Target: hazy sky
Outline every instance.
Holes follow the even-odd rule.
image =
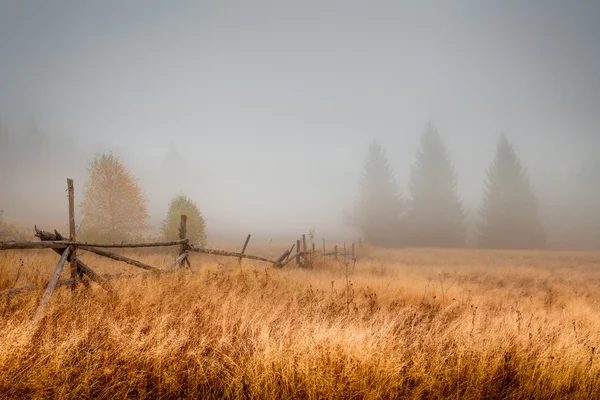
[[[221,227],[242,231],[288,229],[306,231],[313,226],[322,232],[343,227],[340,212],[352,206],[361,165],[369,140],[376,138],[383,144],[404,190],[423,126],[431,119],[445,140],[459,174],[460,189],[468,207],[479,205],[482,182],[499,134],[505,132],[532,174],[563,172],[600,151],[600,1],[296,1],[22,1],[0,0],[0,118],[4,127],[18,134],[24,133],[31,115],[47,134],[74,137],[89,154],[100,148],[120,148],[131,168],[142,173],[159,167],[173,140],[188,162],[190,179],[184,189],[196,199],[209,218],[209,229]],[[164,202],[151,178],[141,179],[151,197],[151,205],[158,214]]]

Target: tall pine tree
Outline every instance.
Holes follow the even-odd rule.
[[[478,226],[478,246],[482,248],[520,249],[544,248],[546,240],[546,235],[541,220],[536,197],[532,189],[527,171],[522,165],[507,137],[503,133],[497,143],[495,157],[487,172],[487,179],[485,183],[483,204],[480,210],[482,221]]]
[[[356,202],[354,214],[351,218],[353,223],[360,232],[365,241],[374,245],[385,247],[394,247],[398,245],[400,240],[401,219],[404,208],[404,202],[396,183],[384,151],[377,141],[371,141],[359,183],[359,194]]]
[[[409,189],[411,196],[409,203],[407,220],[410,233],[410,245],[417,247],[443,247],[447,248],[464,247],[466,240],[466,226],[465,222],[466,214],[457,190],[457,177],[444,144],[432,122],[428,123],[420,140],[420,147],[416,156],[416,161],[412,168]]]

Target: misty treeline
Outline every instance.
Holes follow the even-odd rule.
[[[77,203],[78,239],[98,243],[140,241],[158,239],[173,240],[179,237],[180,214],[188,215],[187,235],[193,244],[206,245],[205,220],[196,202],[185,194],[177,192],[178,182],[172,169],[177,169],[177,150],[173,146],[168,150],[162,168],[169,179],[161,180],[160,174],[152,173],[152,178],[164,192],[171,196],[163,205],[160,226],[156,229],[150,225],[149,202],[148,196],[134,175],[121,158],[110,151],[97,152],[90,161],[74,141],[67,138],[51,137],[43,133],[32,120],[25,135],[18,139],[8,133],[0,126],[0,194],[0,240],[32,238],[30,229],[14,223],[14,215],[18,212],[29,215],[28,223],[43,223],[50,219],[44,214],[54,215],[57,206],[67,210],[66,196],[59,205],[47,198],[45,194],[57,191],[57,185],[64,183],[67,176],[73,177],[82,197]],[[66,223],[51,228],[67,229]],[[11,222],[4,216],[7,209],[6,215],[12,215]]]
[[[458,189],[459,178],[442,138],[432,123],[424,130],[411,170],[404,178],[409,183],[405,189],[399,186],[388,161],[385,149],[376,142],[371,143],[363,167],[358,196],[350,222],[364,240],[377,245],[389,247],[454,247],[600,249],[600,158],[581,161],[581,168],[569,179],[554,177],[555,183],[542,189],[531,182],[525,160],[520,160],[508,137],[500,134],[496,147],[490,147],[486,179],[481,182],[481,195],[477,210],[465,207]],[[179,193],[189,179],[186,175],[187,168],[175,146],[165,150],[165,158],[152,170],[135,169],[135,174],[117,158],[125,180],[139,199],[128,204],[138,204],[138,208],[99,210],[104,202],[110,203],[111,183],[102,192],[105,197],[87,194],[87,198],[106,199],[97,203],[98,216],[81,202],[92,181],[90,167],[99,159],[97,154],[93,161],[72,139],[46,135],[32,122],[28,131],[18,137],[9,134],[0,123],[0,207],[0,238],[31,238],[31,225],[48,222],[54,215],[58,230],[67,229],[66,216],[57,215],[57,209],[66,212],[66,199],[48,193],[64,192],[65,177],[75,179],[78,210],[78,221],[82,221],[81,238],[110,241],[136,240],[159,236],[173,238],[177,235],[178,214],[195,215],[199,232],[192,238],[199,244],[206,243],[204,218],[194,200]],[[486,149],[463,149],[465,154]],[[156,206],[149,210],[149,197]]]
[[[600,249],[600,162],[584,163],[568,194],[562,196],[561,212],[562,223],[554,223],[551,231],[540,210],[540,205],[526,168],[505,134],[499,136],[495,149],[490,149],[490,161],[482,187],[481,201],[474,221],[470,221],[457,187],[458,177],[443,139],[431,121],[425,126],[410,174],[407,192],[400,189],[383,148],[377,141],[372,141],[368,149],[360,179],[359,192],[353,213],[348,216],[361,235],[361,239],[374,245],[388,247],[436,247],[451,248],[474,247],[494,249],[541,249],[555,247],[585,249]],[[561,242],[549,240],[550,233]]]
[[[141,241],[147,238],[149,213],[147,209],[148,199],[132,174],[125,166],[120,158],[110,152],[96,154],[88,169],[88,179],[85,184],[84,197],[81,206],[82,221],[80,239],[86,241],[98,243],[112,243]],[[182,214],[187,216],[187,237],[191,243],[202,246],[206,244],[205,221],[197,204],[188,196],[181,194],[176,194],[169,203],[167,213],[161,225],[160,234],[160,239],[167,240],[174,240],[179,238],[180,219]]]

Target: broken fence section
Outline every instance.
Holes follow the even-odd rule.
[[[191,268],[191,264],[189,258],[191,253],[198,253],[237,258],[239,263],[244,259],[248,259],[267,263],[276,268],[283,268],[295,259],[297,267],[307,267],[310,260],[316,256],[341,258],[345,261],[349,258],[356,259],[354,242],[348,252],[344,243],[343,253],[338,252],[338,245],[334,246],[333,252],[327,252],[324,238],[322,252],[316,250],[315,242],[311,242],[311,249],[307,248],[306,234],[302,236],[290,249],[285,251],[275,260],[245,253],[251,236],[247,234],[241,253],[222,250],[203,248],[192,245],[187,238],[187,218],[184,214],[180,217],[179,240],[158,242],[140,243],[98,244],[76,241],[76,235],[74,209],[74,185],[72,179],[67,179],[67,185],[69,205],[69,235],[68,239],[55,230],[51,232],[44,231],[35,226],[35,235],[40,241],[10,241],[0,242],[0,250],[18,250],[51,249],[60,256],[57,266],[48,283],[32,320],[34,328],[42,318],[46,307],[56,287],[63,286],[69,286],[73,288],[80,283],[88,285],[91,280],[108,292],[114,292],[109,279],[152,274],[161,274],[173,272],[175,266]],[[120,255],[104,249],[164,247],[179,246],[179,254],[177,258],[164,268],[158,268],[134,259]],[[147,271],[141,274],[124,274],[102,275],[95,272],[92,268],[81,261],[77,256],[79,250],[91,252],[99,256],[126,263]],[[19,287],[0,291],[0,296],[21,294],[37,290],[32,286]],[[70,279],[58,280],[67,261],[70,265]],[[295,247],[297,252],[293,253]]]

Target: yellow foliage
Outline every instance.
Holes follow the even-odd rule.
[[[134,178],[118,157],[110,153],[96,154],[88,170],[89,176],[88,181],[85,187],[84,199],[82,203],[83,225],[80,239],[98,242],[118,242],[131,240],[135,235],[139,236],[146,227],[146,222],[149,217],[147,210],[147,200]]]

